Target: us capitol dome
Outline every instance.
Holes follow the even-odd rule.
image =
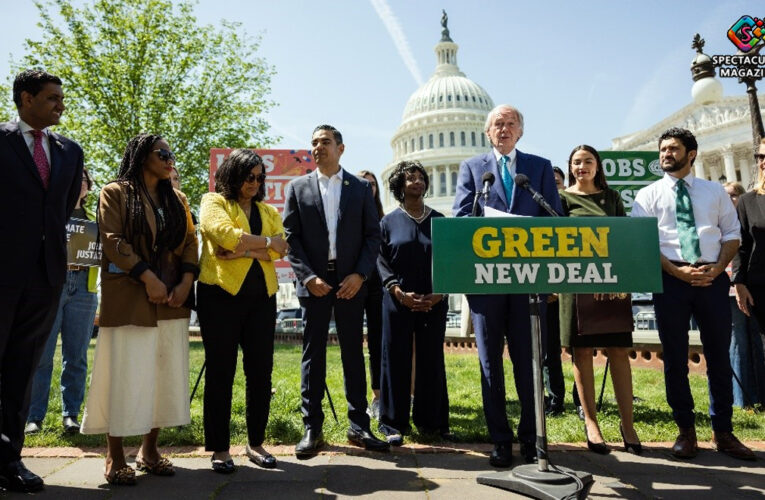
[[[388,177],[398,163],[404,160],[417,160],[424,166],[429,176],[430,184],[426,204],[450,217],[456,188],[459,165],[463,160],[487,151],[490,147],[484,132],[484,124],[489,111],[494,107],[493,100],[482,87],[465,76],[457,66],[457,54],[458,46],[450,37],[445,13],[441,23],[443,27],[442,38],[435,47],[436,63],[435,71],[428,81],[413,93],[405,105],[401,123],[391,140],[393,159],[384,169],[380,181],[385,185],[381,193],[386,214],[399,205],[388,189]]]

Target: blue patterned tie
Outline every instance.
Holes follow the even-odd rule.
[[[701,257],[700,247],[691,200],[684,180],[680,179],[676,184],[677,197],[676,202],[676,216],[677,228],[681,251],[681,256],[688,262],[692,264],[696,263]]]
[[[511,205],[513,189],[514,185],[514,181],[509,169],[508,165],[509,161],[509,156],[503,155],[500,161],[500,172],[506,196],[508,209],[508,211]]]

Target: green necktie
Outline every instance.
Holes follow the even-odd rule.
[[[695,224],[695,220],[691,200],[684,180],[680,179],[676,184],[677,197],[676,202],[676,217],[678,234],[682,258],[693,265],[700,259],[701,255],[699,240]]]

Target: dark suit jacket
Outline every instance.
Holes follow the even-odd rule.
[[[310,294],[302,281],[313,274],[326,281],[329,249],[328,231],[320,192],[317,171],[290,181],[286,189],[286,201],[284,211],[284,227],[289,248],[288,259],[298,278],[297,293],[298,297],[308,297]],[[369,183],[343,170],[343,176],[339,206],[336,239],[336,275],[341,282],[348,274],[357,273],[369,277],[375,265],[380,246],[380,232],[378,216]]]
[[[78,144],[58,134],[50,133],[51,174],[48,190],[44,188],[32,156],[16,122],[0,123],[0,204],[2,211],[0,218],[0,232],[5,242],[0,248],[0,262],[4,262],[4,270],[0,275],[0,286],[21,286],[26,285],[30,267],[38,265],[39,254],[43,251],[49,285],[54,286],[64,284],[67,260],[65,226],[77,201],[80,192],[83,166],[83,152]]]
[[[491,187],[487,205],[498,210],[518,215],[533,216],[544,216],[548,215],[533,199],[530,193],[516,184],[514,187],[511,206],[509,208],[498,165],[493,151],[463,161],[460,167],[453,212],[455,217],[470,216],[476,191],[480,191],[482,187],[482,176],[487,172],[492,172],[495,177],[495,181]],[[543,195],[545,199],[559,214],[563,213],[550,160],[516,150],[516,174],[522,173],[528,176],[531,186]],[[484,203],[481,196],[480,204],[483,209]]]

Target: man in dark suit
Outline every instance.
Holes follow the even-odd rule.
[[[48,130],[49,126],[58,124],[64,110],[62,84],[59,78],[39,70],[27,70],[16,76],[13,87],[13,96],[19,116],[17,121],[0,124],[0,166],[4,177],[0,185],[0,202],[3,215],[0,221],[0,234],[4,235],[6,244],[0,246],[0,261],[4,262],[4,270],[0,275],[0,467],[0,484],[17,491],[37,491],[43,487],[42,479],[25,468],[20,458],[24,440],[24,424],[28,413],[32,378],[54,321],[65,276],[67,259],[65,226],[80,193],[84,154],[78,144]]]
[[[517,431],[521,454],[528,463],[536,458],[535,441],[534,397],[533,391],[529,296],[525,294],[503,295],[473,295],[468,298],[480,358],[483,405],[490,436],[495,446],[490,459],[492,466],[506,467],[510,465],[513,433],[509,425],[505,408],[505,389],[502,357],[506,338],[513,367],[515,383],[521,406],[521,416]],[[523,133],[523,116],[516,108],[502,104],[491,111],[487,118],[485,131],[493,147],[491,152],[473,157],[463,162],[460,167],[453,212],[456,217],[470,216],[476,193],[482,191],[482,176],[490,171],[496,180],[491,187],[486,205],[502,212],[528,216],[543,216],[548,215],[533,199],[529,192],[514,184],[515,174],[526,174],[531,186],[542,194],[547,201],[558,213],[562,211],[550,160],[518,151],[515,146]]]
[[[345,388],[350,426],[348,437],[351,442],[372,450],[383,451],[389,448],[388,443],[378,439],[371,433],[366,407],[366,388],[363,349],[363,306],[366,293],[365,281],[372,271],[379,253],[380,237],[378,217],[369,183],[343,170],[338,162],[345,148],[340,131],[329,125],[320,125],[314,131],[312,138],[312,155],[319,169],[289,183],[286,190],[284,225],[289,248],[288,257],[297,277],[297,294],[303,309],[304,329],[301,375],[302,408],[305,434],[295,448],[298,458],[312,457],[323,445],[322,427],[324,416],[321,405],[325,388],[326,348],[329,322],[334,311],[345,379]]]

